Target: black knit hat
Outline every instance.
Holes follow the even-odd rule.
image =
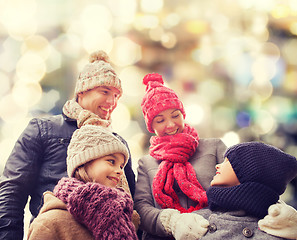
[[[230,187],[212,186],[207,190],[208,204],[211,210],[215,210],[220,209],[232,211],[237,210],[245,210],[248,214],[262,219],[268,213],[268,209],[270,205],[275,203],[279,200],[279,196],[285,191],[287,185],[297,174],[297,163],[296,158],[272,146],[258,142],[247,142],[235,145],[227,149],[225,155],[229,160],[240,183],[239,185]]]
[[[259,183],[264,185],[270,188],[276,192],[280,195],[285,191],[287,185],[292,179],[296,177],[297,171],[297,162],[295,157],[288,154],[273,146],[259,142],[247,142],[235,145],[231,147],[226,151],[225,156],[230,162],[237,176],[240,183],[253,182]]]

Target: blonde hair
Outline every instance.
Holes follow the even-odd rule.
[[[77,179],[86,183],[89,182],[94,182],[94,180],[90,178],[90,177],[87,173],[87,172],[85,168],[86,164],[80,166],[75,170],[74,175],[74,177]]]

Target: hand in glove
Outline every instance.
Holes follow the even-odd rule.
[[[205,235],[208,229],[209,222],[200,215],[193,213],[181,213],[177,210],[171,209],[164,209],[160,214],[160,219],[165,229],[168,233],[173,235],[176,240],[189,240],[194,239],[192,240],[198,239]]]
[[[261,230],[269,234],[280,237],[290,239],[297,239],[297,211],[292,207],[288,205],[283,202],[279,202],[270,206],[268,210],[268,215],[265,216],[264,219],[259,220],[258,225]]]

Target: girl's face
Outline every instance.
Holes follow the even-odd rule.
[[[85,169],[88,175],[93,181],[109,187],[116,187],[116,186],[120,180],[121,175],[123,174],[124,163],[124,155],[120,153],[117,153],[109,155],[93,160],[85,165]]]
[[[155,117],[152,122],[152,128],[157,136],[162,137],[162,136],[171,135],[177,134],[182,132],[184,128],[184,119],[182,114],[180,110],[178,109],[168,109],[161,112],[157,115]]]
[[[220,164],[217,164],[216,167],[216,174],[210,184],[212,186],[223,186],[227,187],[239,185],[240,183],[232,167],[232,166],[227,157],[226,157],[224,161]]]

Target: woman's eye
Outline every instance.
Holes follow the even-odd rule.
[[[179,114],[172,116],[172,118],[176,118],[179,117]]]

